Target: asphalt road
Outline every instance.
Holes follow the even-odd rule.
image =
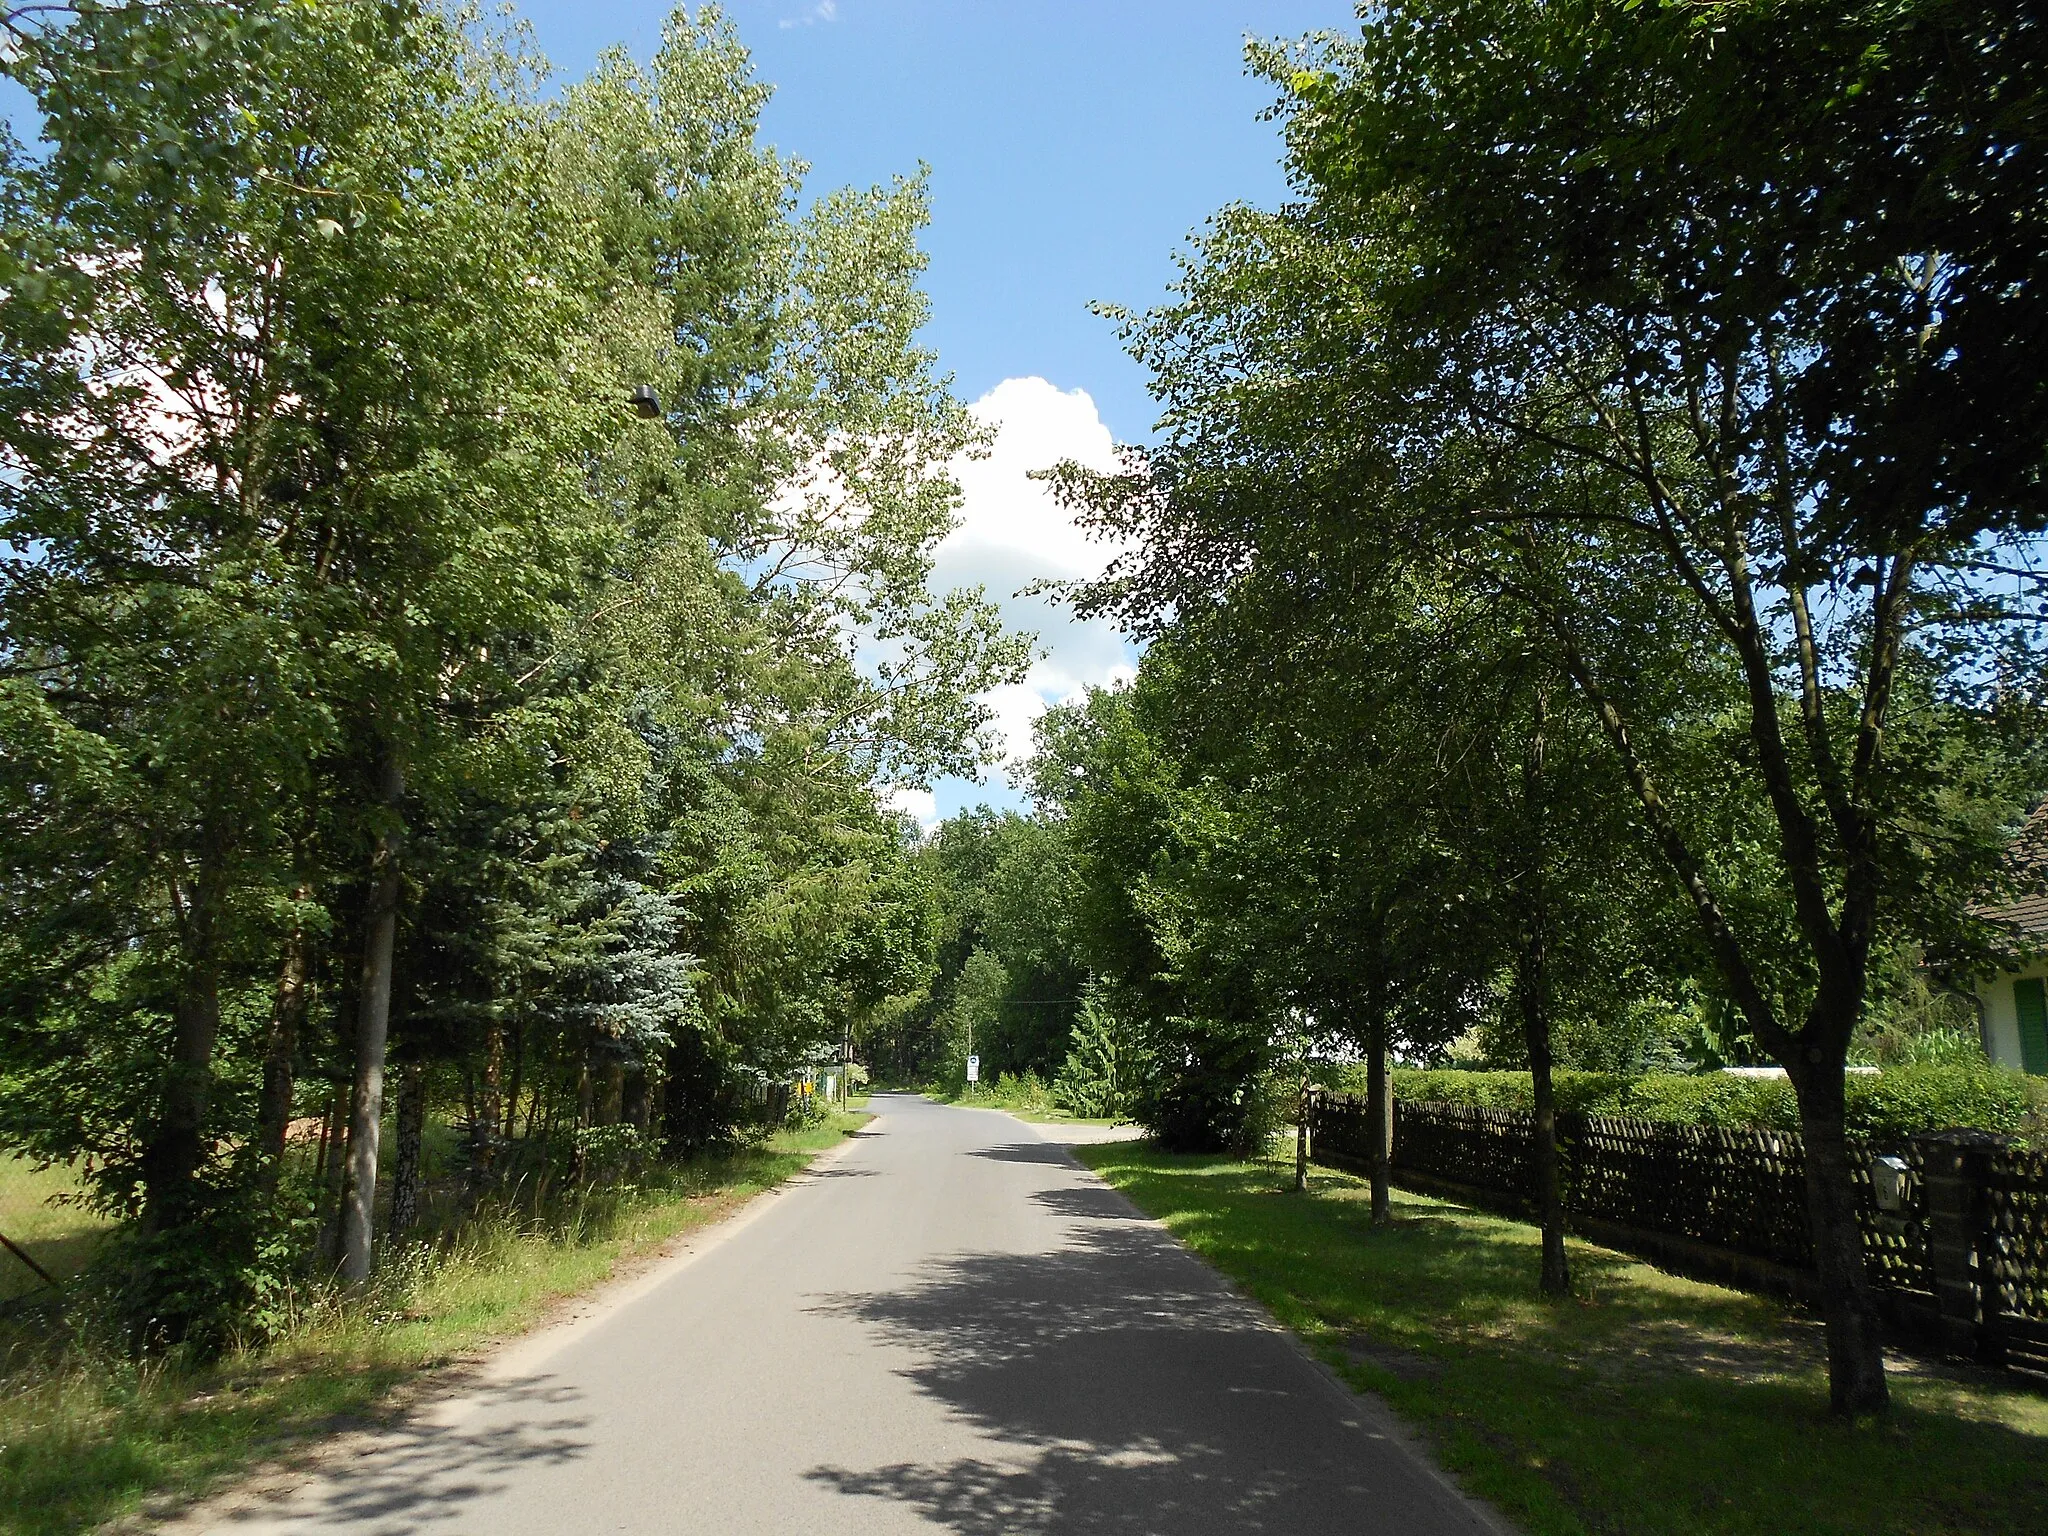
[[[732,1229],[579,1322],[508,1350],[477,1386],[387,1432],[357,1438],[309,1480],[207,1517],[218,1532],[565,1536],[569,1533],[1025,1535],[1029,1533],[1395,1533],[1426,1536],[1491,1528],[1390,1432],[1371,1405],[1351,1396],[1209,1270],[1051,1142],[1010,1117],[889,1095],[853,1147],[743,1214]]]

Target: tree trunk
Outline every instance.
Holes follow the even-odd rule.
[[[320,1222],[319,1241],[323,1254],[338,1256],[341,1210],[346,1188],[344,1167],[350,1095],[345,1088],[336,1087],[328,1096],[329,1101],[323,1116],[322,1145],[317,1173],[316,1214]]]
[[[471,1109],[471,1177],[479,1187],[489,1186],[495,1173],[500,1131],[504,1113],[502,1088],[505,1054],[504,1030],[501,1023],[494,1019],[487,1029],[485,1055],[479,1088]]]
[[[1535,1167],[1541,1238],[1540,1291],[1547,1296],[1566,1296],[1570,1292],[1553,1081],[1553,1053],[1548,962],[1549,897],[1546,759],[1548,692],[1540,686],[1534,694],[1529,738],[1524,752],[1522,819],[1528,853],[1521,893],[1521,942],[1516,959],[1516,982],[1526,1048],[1531,1065],[1535,1128]]]
[[[526,1031],[523,1022],[514,1025],[511,1076],[505,1102],[503,1123],[500,1135],[501,1143],[508,1147],[515,1139],[520,1098],[523,1089],[526,1048]]]
[[[585,1142],[582,1133],[593,1125],[593,1086],[587,1041],[580,1059],[577,1092],[577,1107],[576,1136],[571,1160],[573,1176],[580,1182],[584,1179],[586,1172]]]
[[[274,1188],[281,1173],[286,1140],[294,1103],[296,1051],[307,1008],[307,988],[310,966],[310,942],[303,925],[295,922],[287,935],[273,1002],[258,1110],[258,1144],[264,1156],[265,1187]],[[294,899],[305,901],[311,894],[302,887]]]
[[[1561,1173],[1554,1094],[1551,1031],[1541,975],[1543,961],[1539,941],[1523,959],[1521,984],[1523,1023],[1532,1076],[1535,1130],[1535,1166],[1542,1249],[1540,1289],[1545,1295],[1562,1296],[1570,1294],[1570,1277],[1565,1239]]]
[[[330,1150],[334,1137],[334,1115],[332,1107],[332,1094],[329,1103],[323,1110],[314,1174],[315,1190],[325,1191],[329,1164]]]
[[[159,1119],[141,1159],[144,1189],[143,1231],[152,1235],[168,1232],[192,1219],[197,1204],[196,1177],[205,1157],[205,1121],[211,1098],[211,1059],[219,1032],[217,978],[209,955],[203,952],[181,981],[175,1005],[172,1053],[164,1079]]]
[[[530,1144],[534,1142],[538,1128],[545,1129],[545,1124],[542,1120],[543,1107],[546,1096],[546,1080],[543,1078],[536,1081],[530,1098],[524,1135],[526,1141]]]
[[[418,1222],[421,1187],[421,1162],[425,1109],[425,1069],[415,1062],[402,1069],[397,1104],[396,1141],[388,1235],[394,1242],[406,1235]]]
[[[1305,1077],[1297,1094],[1295,1164],[1295,1191],[1304,1193],[1308,1190],[1309,1140],[1309,1123],[1311,1104],[1311,1090]]]
[[[1387,1022],[1384,1014],[1376,1011],[1370,1032],[1367,1108],[1372,1221],[1376,1225],[1385,1225],[1391,1221],[1390,1179],[1391,1171],[1392,1105]]]
[[[650,1092],[649,1075],[644,1066],[635,1066],[627,1076],[624,1090],[622,1118],[643,1135],[648,1131],[649,1122]]]
[[[1867,1278],[1846,1133],[1844,1074],[1839,1064],[1805,1062],[1792,1074],[1800,1111],[1809,1219],[1829,1361],[1831,1405],[1836,1413],[1850,1416],[1885,1412],[1889,1404],[1879,1319]]]
[[[344,1254],[344,1240],[354,1185],[353,1150],[355,1143],[354,1134],[361,1086],[352,1075],[349,1083],[337,1089],[338,1104],[337,1114],[338,1152],[335,1164],[336,1202],[331,1241],[331,1250],[338,1270]]]
[[[335,1083],[330,1096],[329,1122],[331,1129],[329,1153],[321,1190],[322,1222],[320,1237],[321,1252],[338,1268],[341,1254],[341,1236],[349,1188],[348,1159],[349,1133],[353,1118],[354,1079],[352,1068],[348,1079]],[[353,1064],[356,1051],[355,998],[351,992],[346,1007],[337,1008],[333,1020],[337,1060]]]
[[[373,863],[357,1028],[355,1087],[350,1140],[350,1187],[344,1204],[341,1243],[341,1271],[352,1284],[368,1279],[372,1262],[374,1209],[383,1100],[385,1054],[392,986],[399,883],[400,808],[403,796],[403,776],[395,751],[387,748],[380,790],[385,822],[379,833]]]

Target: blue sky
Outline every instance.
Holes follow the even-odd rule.
[[[1140,306],[1159,297],[1172,276],[1171,254],[1215,208],[1236,198],[1271,203],[1282,193],[1274,126],[1257,120],[1272,93],[1242,72],[1244,36],[1285,37],[1350,23],[1349,0],[1023,0],[734,0],[727,8],[776,94],[766,116],[769,139],[813,164],[812,186],[876,182],[925,162],[931,166],[936,218],[927,240],[934,316],[929,338],[969,400],[1011,377],[1041,376],[1065,388],[1086,387],[1118,438],[1140,438],[1153,420],[1139,372],[1085,306],[1096,298]],[[640,0],[524,0],[519,9],[562,75],[582,74],[603,46],[622,41],[643,57],[654,46],[666,8]]]
[[[1083,542],[1027,473],[1067,457],[1108,466],[1113,441],[1144,440],[1155,418],[1142,372],[1088,307],[1096,299],[1142,308],[1163,298],[1174,276],[1173,255],[1213,211],[1232,200],[1272,205],[1284,194],[1276,127],[1260,119],[1272,92],[1243,73],[1244,37],[1290,37],[1351,24],[1350,0],[734,0],[726,7],[776,93],[765,118],[768,139],[812,164],[811,189],[875,182],[929,164],[935,216],[926,240],[933,317],[925,339],[997,436],[993,458],[963,467],[963,528],[941,549],[936,574],[945,585],[983,584],[1017,626],[1039,633],[1045,652],[1024,683],[990,698],[1014,751],[1028,750],[1030,723],[1046,704],[1129,673],[1136,654],[1103,624],[1081,625],[1041,601],[1012,596],[1035,578],[1091,575],[1109,552]],[[565,77],[585,72],[602,46],[621,41],[642,57],[654,47],[666,8],[627,0],[523,0],[537,43]],[[979,803],[1022,804],[1000,769],[981,782],[948,780],[903,801],[925,820]]]

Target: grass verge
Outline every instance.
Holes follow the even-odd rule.
[[[1894,1410],[1886,1421],[1846,1425],[1830,1418],[1818,1325],[1769,1301],[1671,1276],[1624,1256],[1574,1242],[1575,1296],[1555,1303],[1537,1295],[1538,1236],[1532,1227],[1397,1191],[1392,1226],[1375,1231],[1361,1181],[1321,1169],[1307,1198],[1290,1191],[1291,1166],[1165,1155],[1139,1143],[1078,1147],[1075,1154],[1263,1303],[1356,1387],[1376,1392],[1431,1441],[1442,1463],[1526,1530],[1540,1535],[1741,1533],[1745,1536],[1994,1536],[2048,1528],[2048,1397],[1993,1377],[1960,1376],[1908,1363],[1893,1377]]]
[[[562,1299],[591,1288],[680,1234],[727,1217],[754,1195],[787,1179],[869,1117],[837,1114],[813,1130],[780,1133],[762,1146],[661,1171],[598,1208],[546,1224],[508,1219],[478,1222],[455,1246],[417,1264],[390,1264],[364,1296],[312,1308],[304,1325],[264,1352],[231,1355],[207,1367],[179,1370],[160,1364],[32,1351],[17,1339],[13,1358],[0,1363],[0,1532],[7,1536],[70,1536],[160,1501],[198,1494],[294,1441],[391,1408],[396,1390],[496,1339],[531,1328]]]
[[[1109,1118],[1092,1118],[1073,1114],[1057,1104],[1050,1089],[1034,1074],[1028,1073],[1020,1078],[1006,1073],[994,1081],[969,1085],[962,1081],[942,1081],[900,1091],[916,1092],[941,1104],[1000,1110],[1032,1123],[1111,1125],[1125,1123]]]
[[[53,1203],[53,1199],[76,1191],[77,1183],[68,1170],[60,1168],[37,1170],[28,1159],[0,1153],[0,1232],[28,1253],[45,1270],[61,1281],[82,1272],[93,1256],[109,1224],[76,1204]],[[44,1282],[14,1255],[0,1248],[0,1305],[44,1289]]]
[[[1109,1117],[1085,1117],[1057,1110],[1048,1112],[1028,1109],[1004,1109],[1013,1117],[1031,1124],[1066,1124],[1110,1127],[1130,1123]],[[1001,1107],[997,1106],[976,1106],[981,1107]]]

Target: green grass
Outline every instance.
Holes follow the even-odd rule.
[[[1354,1385],[1380,1394],[1430,1441],[1449,1470],[1529,1532],[1889,1536],[2007,1536],[2048,1529],[2048,1397],[2006,1381],[1915,1366],[1892,1378],[1894,1409],[1887,1421],[1846,1425],[1829,1417],[1819,1331],[1810,1319],[1759,1298],[1674,1277],[1615,1253],[1573,1243],[1576,1296],[1556,1303],[1538,1297],[1535,1229],[1438,1201],[1396,1193],[1394,1225],[1375,1232],[1360,1181],[1319,1169],[1307,1198],[1290,1192],[1291,1166],[1169,1156],[1138,1143],[1080,1147],[1076,1154],[1256,1297]]]
[[[913,1090],[940,1103],[1002,1110],[1032,1123],[1073,1123],[1113,1125],[1120,1122],[1072,1115],[1055,1101],[1051,1087],[1032,1072],[1019,1076],[1006,1073],[994,1080],[969,1085],[963,1080],[941,1081]]]
[[[534,1325],[560,1300],[607,1280],[619,1267],[685,1231],[729,1216],[751,1196],[788,1178],[869,1117],[837,1114],[813,1130],[779,1134],[762,1147],[665,1171],[626,1196],[547,1225],[509,1220],[481,1222],[433,1261],[386,1271],[363,1297],[315,1302],[302,1326],[266,1351],[236,1354],[202,1369],[186,1369],[18,1347],[0,1369],[0,1532],[7,1536],[69,1536],[146,1506],[204,1491],[299,1438],[393,1409],[421,1374]]]
[[[75,1192],[77,1184],[67,1169],[36,1170],[28,1159],[0,1153],[0,1232],[30,1254],[40,1266],[61,1281],[79,1273],[90,1263],[108,1224],[75,1204],[52,1203],[53,1198]],[[0,1248],[0,1305],[44,1288],[42,1281],[14,1255]]]
[[[1104,1126],[1112,1126],[1131,1123],[1108,1117],[1087,1117],[1072,1114],[1062,1110],[1043,1111],[1028,1109],[1006,1109],[1005,1112],[1027,1123],[1042,1124],[1070,1124]],[[955,1100],[961,1103],[968,1102],[963,1100]]]

